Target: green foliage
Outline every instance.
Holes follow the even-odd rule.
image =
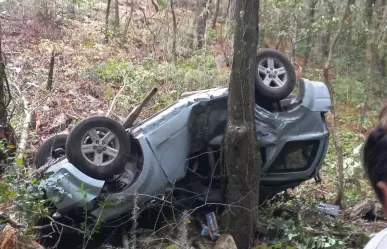
[[[97,72],[100,79],[104,81],[113,80],[118,80],[122,78],[125,74],[133,68],[132,64],[126,61],[119,61],[112,58],[109,58],[104,62],[97,68]]]
[[[334,219],[327,216],[321,215],[311,209],[312,204],[304,201],[302,207],[298,204],[301,200],[299,196],[294,197],[289,199],[283,196],[268,202],[268,207],[261,212],[260,217],[261,222],[263,222],[269,233],[266,239],[269,241],[268,246],[254,247],[268,249],[275,248],[320,249],[324,248],[337,249],[345,247],[345,239],[330,235],[330,233],[336,229],[342,229],[340,223]],[[320,235],[315,235],[313,231],[318,231]]]
[[[166,0],[157,0],[157,4],[160,9],[164,9],[165,8],[167,4]]]
[[[288,248],[307,249],[338,248],[336,249],[343,248],[345,243],[344,240],[334,236],[329,235],[328,226],[326,226],[326,235],[317,235],[319,236],[312,235],[304,228],[292,219],[276,218],[270,221],[268,229],[275,230],[275,235],[272,239],[270,244],[266,247],[257,247],[260,248]]]
[[[7,210],[7,213],[11,213],[16,215],[18,221],[22,226],[21,230],[26,233],[30,232],[33,225],[41,218],[49,215],[49,211],[46,205],[47,201],[53,201],[49,199],[44,199],[44,192],[40,185],[41,180],[36,179],[30,172],[26,171],[25,167],[21,158],[14,160],[11,157],[7,168],[3,175],[0,184],[0,203],[11,201],[13,206]],[[1,148],[2,152],[6,151],[3,146]]]
[[[220,38],[220,33],[213,29],[208,29],[207,32],[207,39],[214,40],[216,40]]]
[[[358,103],[364,99],[364,82],[360,81],[356,74],[351,73],[351,75],[349,76],[344,77],[340,75],[337,75],[335,80],[332,83],[334,87],[335,93],[335,99],[338,101],[346,103],[352,102],[353,103]]]
[[[176,64],[166,63],[160,64],[153,60],[147,60],[141,65],[134,65],[130,62],[121,60],[109,59],[87,74],[96,76],[99,82],[114,81],[123,81],[126,90],[118,97],[117,107],[128,109],[129,106],[137,105],[145,96],[150,89],[154,87],[158,87],[159,91],[155,96],[152,102],[153,103],[152,110],[158,111],[174,102],[179,97],[182,92],[208,88],[227,84],[229,75],[228,70],[218,69],[215,66],[215,59],[212,53],[204,51],[199,51],[188,59],[183,60]]]
[[[178,245],[174,244],[172,245],[170,245],[165,248],[167,249],[180,249],[180,247]]]

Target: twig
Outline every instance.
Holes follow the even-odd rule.
[[[128,236],[125,228],[124,230],[124,234],[123,232],[122,239],[123,249],[130,249],[129,245],[129,241]]]
[[[123,81],[123,84],[119,91],[113,99],[113,100],[107,113],[106,116],[109,116],[111,112],[112,111],[116,101],[118,97],[121,93],[125,87],[126,86],[125,83],[125,78]]]
[[[327,232],[314,230],[313,228],[307,227],[302,228],[308,233],[312,235],[323,235],[328,234],[333,236],[344,237],[348,237],[353,235],[358,236],[364,235],[366,233],[362,232],[335,232],[337,231]]]
[[[132,211],[132,216],[131,218],[133,223],[132,226],[130,233],[131,233],[131,238],[130,249],[136,249],[137,247],[137,243],[136,230],[138,226],[138,220],[140,213],[140,209],[138,204],[138,200],[139,196],[136,194],[134,199],[134,203]],[[134,193],[137,193],[137,189],[136,192]]]
[[[64,224],[54,220],[52,217],[48,216],[46,217],[52,221],[52,222],[64,227],[66,227],[74,230],[82,234],[84,234],[84,231],[81,230],[77,228]]]
[[[0,215],[0,220],[3,222],[7,223],[13,227],[15,228],[19,228],[22,226],[20,225],[16,222],[10,219],[5,213],[1,212]]]
[[[27,21],[32,19],[28,18],[13,18],[9,16],[0,15],[0,19],[2,19],[10,21],[19,21],[17,22],[23,21]]]
[[[83,249],[85,249],[87,247],[88,243],[89,242],[91,238],[94,233],[97,226],[98,225],[101,218],[101,216],[103,212],[106,205],[106,201],[105,201],[102,206],[101,209],[101,211],[96,222],[95,223],[93,228],[89,235],[85,244],[84,245]]]
[[[127,117],[124,123],[123,122],[123,126],[125,129],[128,128],[133,125],[134,122],[138,117],[142,109],[150,100],[155,94],[156,93],[158,89],[157,88],[153,88],[147,95],[144,99],[138,106],[133,109]]]
[[[144,8],[140,7],[139,9],[140,9],[143,15],[145,23],[148,29],[152,35],[153,40],[152,45],[153,52],[154,54],[156,50],[155,46],[156,36],[153,30],[151,29],[149,24],[147,18]]]

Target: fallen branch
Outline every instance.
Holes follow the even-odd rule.
[[[86,233],[85,232],[77,228],[61,223],[53,219],[52,217],[48,216],[46,217],[49,219],[50,219],[52,223],[55,223],[63,227],[65,227],[76,231],[82,234]],[[34,228],[37,229],[37,227]]]
[[[333,232],[319,231],[312,229],[314,228],[308,227],[304,227],[304,230],[308,233],[312,235],[324,235],[328,234],[334,236],[343,237],[356,236],[360,236],[367,235],[363,232],[345,232],[331,231]]]
[[[2,212],[0,212],[0,224],[3,223],[7,223],[13,227],[16,228],[20,228],[21,226],[17,223],[9,218],[9,216]]]
[[[116,101],[118,97],[121,93],[125,87],[125,80],[123,80],[123,84],[119,91],[115,96],[113,99],[112,103],[106,115],[107,116],[109,116],[111,112],[112,111]]]
[[[55,47],[53,47],[50,60],[49,67],[49,71],[48,78],[46,86],[46,90],[51,91],[52,91],[53,83],[54,66],[55,64]]]
[[[23,102],[24,112],[25,112],[25,116],[22,128],[20,141],[18,147],[18,154],[17,159],[21,158],[22,162],[23,160],[23,156],[25,148],[26,150],[28,135],[29,125],[31,121],[31,112],[29,109],[29,104],[27,100],[24,96],[20,90],[20,89],[16,84],[12,84],[15,88],[19,94]]]
[[[123,122],[123,126],[125,129],[131,127],[136,119],[137,119],[142,109],[150,100],[155,94],[156,93],[158,89],[157,88],[153,88],[147,95],[141,103],[133,109],[127,117],[124,123]]]

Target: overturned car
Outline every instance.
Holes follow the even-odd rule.
[[[48,198],[52,199],[57,217],[83,212],[85,207],[92,216],[109,221],[128,213],[135,205],[144,206],[152,202],[173,198],[175,206],[187,207],[198,201],[205,203],[221,203],[223,199],[222,191],[226,177],[219,162],[222,138],[226,128],[228,87],[224,86],[195,92],[178,100],[170,106],[148,118],[126,129],[119,123],[107,117],[91,117],[81,121],[73,128],[69,135],[61,134],[49,138],[40,148],[35,161],[36,166],[44,169],[45,179],[41,181]],[[324,116],[331,106],[331,101],[328,89],[323,83],[300,78],[297,96],[289,95],[294,88],[295,78],[294,71],[286,57],[275,51],[265,50],[258,55],[258,63],[256,93],[266,101],[265,105],[258,102],[254,105],[256,135],[260,142],[262,164],[260,194],[261,202],[286,189],[295,187],[318,174],[328,147],[329,132]]]

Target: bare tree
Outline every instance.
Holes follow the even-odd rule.
[[[208,18],[209,8],[210,3],[211,5],[211,0],[199,0],[199,4],[198,9],[196,20],[196,30],[197,46],[199,49],[203,47],[204,42],[204,38],[206,27],[206,23]]]
[[[131,0],[130,9],[131,7],[130,12],[127,18],[126,19],[124,30],[122,34],[122,40],[123,42],[126,38],[128,32],[129,26],[131,22],[133,16],[134,4],[134,0]]]
[[[316,6],[318,2],[318,0],[309,0],[309,12],[308,14],[309,28],[306,40],[306,46],[304,56],[304,60],[303,67],[306,67],[308,62],[309,56],[311,49],[311,45],[313,34],[312,25],[315,21],[315,18]]]
[[[53,76],[54,72],[55,56],[55,46],[52,50],[49,66],[49,70],[48,79],[47,81],[46,90],[51,91],[53,87]]]
[[[151,2],[154,8],[155,8],[155,12],[158,12],[159,11],[159,7],[158,6],[154,0],[151,0]]]
[[[372,84],[372,76],[373,65],[375,58],[373,51],[373,40],[372,34],[371,37],[367,36],[366,41],[365,59],[364,64],[365,68],[367,68],[367,80],[364,81],[364,88],[365,90],[363,106],[362,106],[360,119],[359,130],[362,129],[366,118],[369,94]],[[374,5],[376,2],[376,0],[366,0],[365,17],[365,22],[366,26],[369,31],[373,30],[373,24],[372,20],[374,9]]]
[[[170,4],[172,16],[173,26],[173,30],[172,47],[172,53],[174,62],[176,63],[177,57],[176,47],[177,31],[177,24],[176,17],[175,13],[173,0],[170,0]]]
[[[105,20],[105,42],[108,42],[109,38],[109,33],[108,35],[109,29],[109,20],[110,12],[111,0],[107,0],[107,4]]]
[[[338,181],[338,185],[337,194],[335,202],[336,205],[341,205],[342,200],[344,196],[344,176],[343,153],[343,149],[341,144],[341,140],[338,131],[337,133],[338,121],[338,117],[336,112],[335,103],[334,99],[335,99],[334,89],[330,81],[329,76],[329,70],[331,63],[332,59],[333,51],[338,40],[341,34],[346,20],[350,15],[350,8],[354,1],[355,0],[348,0],[344,14],[339,28],[335,34],[329,47],[328,52],[328,57],[325,63],[323,71],[325,84],[326,84],[329,90],[331,96],[332,102],[331,112],[333,117],[333,126],[331,131],[333,136],[333,140],[335,147],[337,159]]]
[[[229,0],[227,10],[228,19],[232,21],[236,20],[235,19],[236,8],[236,4],[237,0]]]
[[[217,16],[218,18],[220,4],[220,0],[216,0],[215,5],[215,9],[211,22],[211,28],[214,29],[216,28]]]
[[[236,2],[236,11],[241,14],[236,16],[236,28],[234,38],[234,54],[229,86],[228,107],[228,119],[227,126],[223,148],[224,162],[228,183],[226,193],[226,200],[229,205],[231,210],[225,213],[225,217],[222,221],[223,228],[233,235],[238,248],[247,249],[250,243],[256,227],[259,199],[260,168],[261,160],[258,142],[256,137],[253,112],[254,104],[254,85],[256,70],[256,58],[258,38],[258,20],[259,0],[240,0]]]
[[[321,38],[321,50],[324,56],[324,57],[328,57],[329,53],[329,47],[332,30],[332,24],[328,24],[327,30],[322,33]],[[331,1],[327,1],[327,3],[324,7],[324,12],[329,16],[327,17],[332,18],[335,12],[335,10]]]
[[[119,7],[119,0],[115,0],[114,4],[116,5],[114,5],[115,17],[114,25],[116,32],[119,28],[120,22]]]
[[[0,139],[5,141],[5,146],[12,145],[16,148],[16,140],[14,130],[10,124],[8,114],[7,108],[11,102],[12,95],[11,95],[9,83],[6,75],[5,66],[6,65],[5,58],[2,51],[2,28],[0,24]],[[0,151],[0,163],[6,165],[7,153]],[[14,153],[16,150],[10,147],[9,153]]]

